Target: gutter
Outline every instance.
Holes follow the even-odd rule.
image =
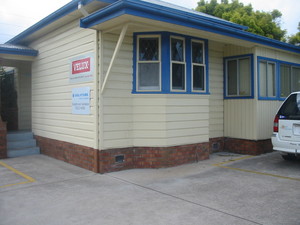
[[[38,55],[38,51],[33,49],[22,46],[13,45],[7,44],[0,44],[0,54],[20,55],[25,56],[34,56],[34,57]]]
[[[46,17],[35,24],[18,35],[14,37],[5,43],[6,44],[17,44],[30,35],[45,27],[50,24],[63,17],[77,10],[78,10],[78,4],[80,1],[83,6],[90,3],[91,2],[95,0],[73,0],[67,4],[51,14]]]
[[[162,6],[142,1],[130,0],[120,0],[80,20],[80,27],[85,28],[89,28],[124,15],[129,15],[156,20],[197,29],[219,34],[252,42],[275,48],[300,54],[300,47],[289,44],[265,37],[254,34],[241,29],[240,25],[236,26],[232,26],[231,23],[225,23],[216,19],[210,18],[206,18],[200,15]]]

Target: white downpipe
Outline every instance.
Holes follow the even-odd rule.
[[[111,71],[113,65],[117,55],[118,54],[122,44],[128,28],[128,24],[125,24],[123,27],[121,32],[116,46],[112,57],[107,71],[105,77],[101,90],[101,95],[103,92],[106,84]]]
[[[87,17],[89,14],[84,7],[84,6],[81,1],[79,2],[78,3],[78,8],[83,15],[83,16]]]

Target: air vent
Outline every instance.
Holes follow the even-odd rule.
[[[125,159],[124,155],[118,155],[116,156],[115,157],[115,162],[118,163],[123,163]]]

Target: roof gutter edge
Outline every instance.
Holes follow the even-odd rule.
[[[203,26],[208,28],[209,32],[212,32],[233,37],[252,42],[275,48],[300,54],[300,48],[296,46],[273,39],[258,35],[242,30],[236,29],[222,25],[217,26],[213,23],[209,23],[208,21],[201,21],[203,20],[196,21],[194,17],[184,17],[184,18],[180,15],[174,14],[170,15],[162,14],[164,13],[156,10],[156,14],[160,14],[160,16],[169,16],[174,18],[176,17],[182,21],[185,21],[185,23],[190,23],[191,25],[196,24],[199,26]],[[113,18],[113,14],[119,11],[123,12],[120,14],[127,14],[126,7],[134,8],[133,9],[137,8],[137,5],[132,5],[130,1],[127,0],[123,1],[118,1],[80,20],[80,27],[84,28],[88,28],[95,25],[100,17],[102,21],[108,16],[108,20]],[[144,14],[151,9],[142,7],[138,10],[144,9]],[[178,20],[178,24],[180,24]],[[138,12],[141,13],[141,11]]]
[[[31,34],[43,28],[61,18],[78,9],[78,4],[80,1],[84,5],[85,5],[95,0],[74,0],[57,10],[38,22],[19,34],[6,42],[5,44],[18,44],[24,39]]]

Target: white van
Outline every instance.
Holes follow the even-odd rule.
[[[281,106],[275,117],[274,122],[272,140],[273,148],[274,150],[282,152],[282,157],[286,160],[292,160],[300,157],[300,92],[295,92],[290,94]]]

